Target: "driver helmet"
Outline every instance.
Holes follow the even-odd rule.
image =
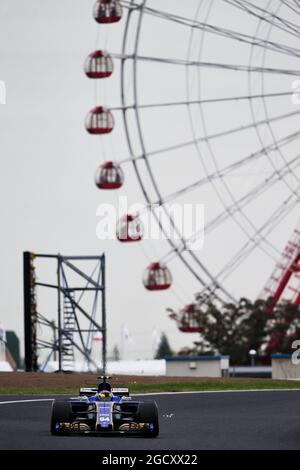
[[[98,393],[98,399],[101,401],[111,401],[111,400],[113,396],[113,394],[108,390],[102,390],[102,391]]]

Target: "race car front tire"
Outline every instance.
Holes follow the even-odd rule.
[[[157,437],[159,433],[158,407],[155,401],[151,401],[147,402],[143,402],[139,403],[137,412],[138,422],[143,423],[148,423],[152,426],[150,430],[145,431],[145,436],[150,437]]]
[[[52,403],[51,421],[50,428],[51,434],[56,435],[58,435],[62,433],[57,427],[57,423],[70,423],[71,421],[71,414],[72,416],[70,403],[68,401],[58,400],[60,401],[54,400],[53,405]]]

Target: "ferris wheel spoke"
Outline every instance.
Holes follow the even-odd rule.
[[[258,6],[248,1],[244,0],[242,2],[239,0],[222,0],[226,3],[230,5],[235,6],[246,13],[254,16],[263,21],[271,24],[275,27],[295,37],[299,38],[300,34],[300,29],[298,25],[289,21],[285,20],[277,15],[266,9]],[[282,25],[286,26],[286,28],[274,22],[276,20]],[[269,20],[271,16],[272,20]]]
[[[281,181],[286,171],[286,166],[284,166],[281,173],[279,170],[273,173],[269,178],[253,188],[253,189],[242,196],[238,201],[239,206],[244,207],[252,202],[259,197],[268,190],[275,184]],[[236,203],[231,205],[232,206],[228,206],[226,212],[222,211],[216,216],[208,222],[204,229],[205,233],[208,234],[215,229],[221,224],[225,222],[233,213],[238,211]],[[198,231],[189,238],[185,240],[184,244],[177,248],[175,254],[172,250],[163,258],[169,260],[180,251],[184,251],[190,244],[195,242],[198,238],[200,234]],[[291,163],[295,163],[294,169],[300,167],[300,154],[298,154]],[[288,197],[300,197],[296,191]]]
[[[206,227],[206,231],[209,232],[216,228],[230,216],[234,213],[240,210],[240,207],[244,207],[252,202],[257,199],[268,190],[275,184],[281,181],[285,175],[289,171],[285,165],[279,170],[275,170],[272,175],[262,182],[257,185],[250,191],[245,194],[238,199],[238,206],[234,203],[227,207],[227,211],[219,214],[215,217],[208,223]],[[292,166],[292,162],[296,164],[291,168],[295,169],[300,166],[300,153],[292,161],[289,166]],[[295,190],[294,193],[295,196]]]
[[[224,37],[248,44],[252,44],[275,51],[276,52],[295,56],[299,56],[300,52],[299,50],[280,43],[270,42],[259,39],[246,34],[237,32],[229,29],[223,28],[206,23],[199,22],[193,19],[178,16],[165,11],[158,10],[144,6],[143,8],[143,12],[160,18],[165,20],[172,21],[181,25],[187,26]],[[128,2],[123,2],[125,7]]]
[[[255,127],[263,125],[269,122],[274,122],[286,119],[293,116],[299,115],[300,111],[295,111],[273,117],[267,120],[266,119],[245,125],[237,127],[216,133],[208,135],[205,137],[200,137],[195,139],[172,145],[173,146],[163,147],[159,149],[147,152],[147,154],[143,154],[138,156],[134,157],[134,160],[144,159],[146,155],[149,157],[155,156],[169,152],[175,150],[184,148],[195,144],[228,136],[236,133],[245,131]]]
[[[219,283],[223,283],[250,255],[256,248],[262,249],[260,244],[254,237],[251,241],[250,239],[223,268],[216,277]],[[266,228],[268,229],[265,234],[265,237],[277,227],[285,218],[290,212],[296,208],[299,202],[299,197],[294,200],[290,200],[294,198],[290,195],[289,198],[285,201],[282,204],[271,216],[267,221],[261,228],[261,231]],[[277,263],[278,258],[270,257]]]
[[[300,5],[299,3],[294,1],[295,6],[294,8],[294,4],[293,6],[290,1],[286,0],[281,0],[282,3],[288,7],[286,8],[288,8],[292,11],[298,15],[300,15],[299,9]]]
[[[132,59],[135,61],[145,61],[156,62],[161,64],[185,66],[207,68],[215,68],[219,69],[245,73],[252,72],[263,73],[278,74],[296,76],[300,76],[300,70],[295,70],[283,69],[264,67],[251,67],[244,65],[233,64],[219,63],[199,61],[179,59],[174,59],[163,57],[148,56],[138,55],[127,55],[122,57],[118,54],[111,54],[112,57],[117,58],[128,59]],[[299,52],[299,58],[300,56],[300,50]]]
[[[282,160],[289,170],[289,173],[296,177],[296,180],[299,182],[296,172],[292,172],[287,165],[287,161],[281,147],[276,145],[276,151],[280,156]],[[249,104],[253,123],[257,122],[256,121],[256,115],[253,100]],[[260,128],[254,127],[258,140],[262,146],[264,144],[264,140],[261,134]],[[277,140],[274,134],[273,129],[270,123],[271,122],[267,122],[267,128],[268,128],[274,143],[277,144]],[[266,99],[262,98],[264,113],[265,111],[265,118],[269,120],[269,115],[267,109],[267,104]],[[267,153],[266,155],[270,164],[272,168],[276,171],[277,167],[272,157]],[[284,178],[283,181],[288,190],[293,194],[293,189],[287,178]],[[248,89],[249,93],[252,93],[252,86],[251,75],[249,71],[248,78]],[[265,89],[265,85],[264,74],[262,74],[260,84],[261,82],[261,91],[263,95]],[[249,64],[251,66],[254,55],[254,46],[251,46],[250,54],[249,59]],[[266,50],[264,50],[261,65],[264,66],[266,58]],[[272,29],[272,21],[267,34],[267,39],[269,39]],[[257,26],[255,34],[258,34],[261,22],[261,19]],[[279,5],[275,12],[277,13],[281,7]]]
[[[266,236],[278,226],[286,216],[290,213],[292,209],[294,209],[299,202],[299,197],[294,200],[290,200],[293,196],[288,196],[290,197],[281,204],[281,205],[269,218],[262,226],[251,240],[247,242],[244,247],[240,251],[240,256],[241,262],[245,260],[251,253],[255,248],[260,247],[260,242],[256,240],[256,235],[258,235],[262,232],[267,229],[265,236]],[[278,258],[271,257],[276,262]]]
[[[257,151],[231,164],[219,169],[196,181],[164,197],[161,203],[168,203],[176,199],[181,196],[191,192],[195,190],[204,185],[211,183],[211,181],[215,179],[227,177],[231,175],[231,173],[251,163],[258,158],[263,157],[268,152],[279,148],[289,144],[295,140],[300,137],[300,130],[287,136],[283,138],[276,142],[264,147]],[[161,201],[157,201],[151,204],[154,205],[158,205]]]
[[[217,163],[212,147],[209,141],[205,142],[213,161],[216,169],[216,172],[223,187],[235,205],[237,206],[237,202],[232,192],[229,188],[225,180],[221,175],[220,168]],[[217,185],[217,180],[212,179],[211,183],[218,200],[219,200],[225,211],[227,211],[227,207],[222,195]],[[201,116],[204,133],[204,137],[207,137],[208,135],[206,124],[204,117],[203,109],[203,105],[199,103],[200,116]],[[195,139],[197,138],[196,131],[194,124],[190,107],[188,105],[188,112],[193,138]],[[203,158],[202,153],[200,149],[198,144],[196,144],[196,148],[203,167],[205,171],[207,176],[209,174],[205,160]],[[248,233],[241,222],[233,215],[232,217],[237,226],[240,228],[242,232],[248,235]],[[202,34],[199,51],[198,60],[200,63],[202,57],[204,41],[204,34]],[[194,29],[193,31],[192,29],[189,41],[188,58],[190,58],[192,49]],[[189,68],[190,67],[186,66],[186,95],[189,99],[189,88],[188,84],[189,74]],[[202,69],[197,69],[199,83],[203,83],[202,82],[200,77]],[[205,21],[207,21],[210,13],[210,8],[206,15]],[[198,97],[200,100],[200,87],[198,93]],[[246,221],[248,219],[245,217]]]
[[[227,102],[242,101],[246,101],[265,98],[274,98],[288,96],[292,96],[294,93],[294,91],[285,92],[281,92],[269,93],[262,94],[262,93],[250,95],[240,95],[229,97],[216,98],[196,100],[164,102],[160,102],[144,104],[139,104],[139,109],[159,108],[168,107],[184,106],[198,104],[211,104]],[[110,107],[110,111],[118,111],[134,109],[136,105],[133,104],[129,105]]]
[[[277,261],[277,258],[275,258],[266,251],[262,246],[260,240],[258,242],[254,235],[251,240],[248,240],[244,246],[230,259],[222,269],[214,278],[211,284],[205,286],[201,293],[208,292],[215,292],[223,285],[225,281],[249,256],[255,248],[258,248],[270,257],[271,257],[273,261]],[[275,212],[269,218],[258,231],[259,232],[266,228],[270,227],[263,238],[265,238],[287,216],[299,203],[299,196],[295,201],[291,201],[292,196],[289,196]]]
[[[233,217],[235,222],[244,233],[249,237],[250,233],[249,228],[245,228],[243,224],[238,220],[236,219],[235,214],[240,213],[251,229],[257,230],[255,226],[246,214],[245,215],[240,204],[244,199],[237,200],[226,181],[226,176],[230,176],[232,170],[234,171],[245,164],[252,162],[256,158],[260,157],[269,153],[270,151],[277,150],[283,146],[290,143],[299,137],[299,131],[283,138],[281,140],[261,149],[253,154],[231,165],[226,169],[221,169],[218,164],[213,151],[208,142],[207,143],[208,147],[216,168],[216,171],[212,178],[208,173],[207,175],[215,190],[217,196],[224,208],[225,214],[227,213]],[[228,212],[228,207],[225,203],[215,183],[219,180],[220,181],[232,201],[232,205]],[[291,171],[289,166],[286,161],[281,171],[286,170],[285,174]],[[274,176],[279,175],[278,171],[275,167],[273,174]],[[256,192],[257,187],[254,194],[257,196],[260,194]],[[204,123],[204,128],[206,132],[206,127]],[[270,180],[273,179],[271,175]],[[268,180],[262,184],[264,185]],[[201,153],[199,151],[200,156],[201,158]]]
[[[225,190],[232,202],[232,208],[235,209],[229,211],[221,193],[217,186],[217,181],[211,180],[212,186],[219,200],[223,206],[226,214],[228,213],[239,228],[248,238],[252,232],[257,230],[256,226],[248,216],[244,213],[243,209],[240,205],[240,203],[231,190],[230,186],[220,174],[220,181],[223,188]],[[217,172],[220,168],[214,152],[209,140],[206,140],[206,144]],[[199,104],[201,119],[202,117],[202,124],[204,131],[204,137],[208,136],[206,123],[202,105]],[[192,133],[195,140],[196,134],[190,109],[188,109]],[[198,145],[196,145],[198,153],[204,168],[207,174],[206,164],[202,157],[202,155]],[[204,37],[202,35],[198,61],[201,61]],[[198,71],[199,79],[199,83],[202,83],[201,76],[201,70]],[[239,213],[243,219],[241,221],[235,216]],[[271,244],[262,238],[261,241],[269,245]],[[192,44],[192,38],[190,38],[190,49]],[[187,86],[187,97],[189,96]],[[261,141],[262,149],[264,146]],[[251,102],[251,106],[253,106],[253,102]],[[256,122],[252,121],[256,126]],[[272,244],[270,248],[274,248]],[[269,159],[268,151],[266,152],[268,156]],[[257,131],[256,127],[255,125],[256,133]]]
[[[231,258],[217,275],[216,278],[219,282],[224,282],[251,254],[257,248],[261,249],[260,242],[256,240],[255,236],[250,240],[248,240],[236,254]],[[267,237],[285,218],[299,203],[299,197],[294,200],[289,199],[293,199],[291,195],[289,198],[282,203],[282,204],[269,218],[260,228],[259,231],[261,232],[266,229],[267,230],[264,236]],[[278,258],[270,257],[277,263]]]
[[[178,253],[179,258],[191,273],[200,283],[200,284],[206,288],[207,284],[199,275],[197,271],[192,267],[188,261],[184,258],[183,253]],[[226,300],[231,299],[231,301],[236,302],[236,300],[232,294],[224,288],[221,284],[217,283],[217,287],[224,295],[225,293],[225,298],[220,296],[219,294],[216,295],[216,299],[220,301],[224,304]],[[203,263],[200,262],[200,260],[196,259],[201,268],[208,276],[211,281],[213,281],[214,277],[208,272]],[[193,253],[192,256],[194,259],[194,261],[196,257]]]
[[[255,114],[254,105],[253,101],[249,102],[253,124],[256,120]],[[269,115],[266,100],[262,97],[263,107],[265,114],[266,119],[269,119]],[[277,141],[270,122],[266,123],[274,143]],[[255,131],[257,135],[259,141],[263,146],[263,139],[259,128],[255,126]],[[261,91],[263,95],[265,91],[265,78],[263,73],[261,76]],[[277,151],[281,158],[284,163],[287,163],[285,156],[280,147],[278,147]],[[252,46],[250,51],[249,64],[250,66],[253,60],[254,52],[254,46]],[[273,25],[274,17],[270,24],[270,26],[267,35],[267,40],[269,40]],[[250,79],[251,75],[249,71],[248,80],[248,87],[249,93],[252,93],[251,85],[252,83]],[[271,157],[267,153],[267,157],[272,167],[276,170],[276,166]],[[266,50],[264,50],[261,64],[264,68],[266,60]],[[284,180],[286,186],[292,193],[293,191],[288,181]],[[257,35],[260,27],[261,19],[257,26],[256,31]],[[293,174],[298,182],[300,181],[296,173]],[[280,4],[276,10],[276,13],[280,10]]]

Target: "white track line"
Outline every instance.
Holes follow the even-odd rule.
[[[148,396],[169,395],[192,394],[211,394],[234,393],[240,393],[263,392],[279,392],[296,391],[300,392],[300,389],[296,389],[290,388],[292,389],[265,389],[243,390],[226,390],[204,391],[190,391],[168,392],[160,392],[132,394],[131,396]],[[0,401],[0,405],[6,404],[10,404],[27,403],[34,402],[53,401],[55,398],[46,398],[44,399],[30,399],[18,400]]]
[[[131,396],[142,396],[163,395],[186,394],[212,394],[233,393],[241,393],[262,392],[279,392],[292,391],[296,391],[300,392],[300,388],[298,389],[291,388],[289,389],[261,389],[239,390],[222,390],[200,391],[189,391],[167,392],[154,392],[150,393],[131,394]]]
[[[0,405],[7,404],[15,404],[20,403],[35,402],[52,401],[55,399],[53,398],[47,398],[45,399],[34,399],[16,400],[4,401],[0,401]]]

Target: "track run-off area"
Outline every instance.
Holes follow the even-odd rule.
[[[280,450],[289,449],[300,449],[300,390],[277,390],[275,391],[246,391],[206,392],[147,394],[147,398],[153,398],[159,403],[160,435],[155,439],[137,437],[61,436],[51,436],[49,426],[51,405],[54,395],[0,395],[0,450],[124,450],[164,450],[168,449],[179,450],[252,449]]]

